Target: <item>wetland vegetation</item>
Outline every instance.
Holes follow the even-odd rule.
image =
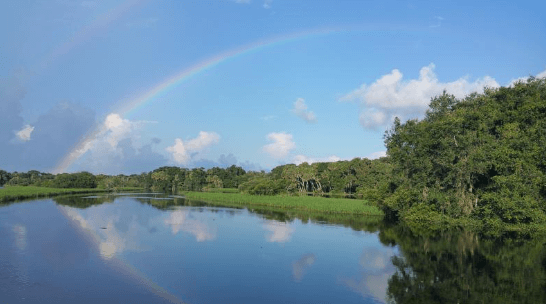
[[[546,222],[546,80],[531,78],[511,86],[485,90],[483,94],[472,94],[461,100],[447,93],[433,98],[425,117],[404,122],[396,119],[392,128],[385,133],[386,157],[373,160],[356,158],[349,161],[277,166],[269,172],[253,172],[234,165],[227,168],[198,168],[162,167],[147,173],[115,176],[95,175],[85,172],[55,175],[33,171],[24,173],[0,171],[0,182],[7,188],[0,191],[0,196],[6,197],[11,186],[38,186],[56,188],[81,188],[111,190],[134,187],[175,194],[182,194],[190,198],[236,205],[250,205],[315,212],[378,215],[383,213],[388,220],[403,223],[415,231],[428,230],[443,230],[455,227],[471,229],[485,233],[501,234],[506,231],[535,232],[545,230]],[[44,193],[58,191],[45,188]]]

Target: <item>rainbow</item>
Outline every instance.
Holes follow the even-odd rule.
[[[168,78],[157,84],[138,97],[122,104],[115,113],[122,116],[143,106],[148,103],[158,99],[158,98],[184,82],[205,71],[212,69],[220,64],[244,55],[256,52],[265,48],[309,37],[329,34],[334,33],[354,31],[369,31],[380,30],[379,28],[365,27],[345,27],[341,28],[323,28],[299,32],[264,40],[262,40],[227,51],[206,59]],[[96,125],[93,129],[80,140],[70,152],[64,156],[52,172],[59,173],[66,172],[70,165],[89,150],[94,140],[107,131],[102,125]],[[394,32],[401,30],[393,28]],[[408,29],[402,29],[407,31]]]
[[[139,284],[147,290],[160,297],[165,299],[171,303],[176,303],[183,304],[183,302],[175,295],[166,290],[150,279],[137,269],[128,263],[114,255],[102,259],[104,262],[113,269],[124,275],[125,277],[133,279],[135,283]],[[99,252],[101,240],[100,237],[77,211],[69,207],[56,204],[56,206],[60,213],[67,219],[69,224],[81,235],[82,239],[92,246],[96,247]]]
[[[125,13],[129,12],[131,8],[149,0],[126,0],[119,5],[98,16],[86,26],[85,26],[77,32],[69,39],[57,47],[46,57],[41,61],[40,67],[43,71],[46,68],[59,57],[66,54],[76,46],[82,43],[100,31],[106,29],[109,24],[123,16]]]

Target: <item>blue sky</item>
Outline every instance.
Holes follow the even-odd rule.
[[[240,165],[251,170],[270,169],[278,164],[349,159],[356,157],[377,157],[384,153],[383,135],[396,115],[404,119],[421,117],[431,98],[445,90],[460,97],[488,86],[506,86],[516,79],[529,76],[546,76],[546,31],[545,4],[541,1],[429,1],[301,1],[265,0],[167,1],[140,0],[106,1],[53,0],[49,1],[5,1],[0,4],[0,152],[0,170],[85,171],[96,173],[138,173],[166,165],[187,167]],[[122,112],[118,110],[180,72],[221,54],[263,41],[277,41],[226,59],[177,83],[134,109]]]

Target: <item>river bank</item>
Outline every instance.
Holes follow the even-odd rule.
[[[284,195],[268,196],[252,195],[241,193],[224,193],[202,192],[180,192],[184,197],[191,200],[202,200],[212,204],[216,203],[225,206],[226,204],[236,206],[257,206],[284,209],[285,210],[294,210],[314,212],[349,214],[384,216],[383,212],[375,205],[365,200],[354,199],[329,198],[309,196],[296,196]]]
[[[126,191],[137,190],[141,188],[124,188],[115,190],[111,189],[83,188],[55,188],[31,186],[11,186],[9,187],[5,187],[0,189],[0,203],[2,203],[19,200],[36,198],[49,197],[60,195],[76,194],[97,193],[105,193],[115,191]]]

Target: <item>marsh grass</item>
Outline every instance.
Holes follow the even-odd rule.
[[[2,203],[19,200],[36,198],[58,196],[56,195],[78,194],[93,193],[97,193],[112,192],[112,190],[105,189],[87,188],[51,188],[47,187],[27,186],[11,186],[0,189],[0,202]],[[117,190],[129,191],[134,190],[138,190],[138,188],[124,188]]]
[[[239,190],[235,188],[209,188],[205,190],[204,191],[204,192],[213,193],[239,193]]]
[[[185,192],[181,194],[191,200],[202,200],[211,203],[217,203],[221,205],[250,206],[250,205],[284,209],[284,210],[291,209],[312,212],[336,213],[347,214],[374,215],[382,216],[383,212],[375,205],[364,200],[354,199],[328,198],[308,196],[262,196],[239,193],[222,193],[200,192]]]

